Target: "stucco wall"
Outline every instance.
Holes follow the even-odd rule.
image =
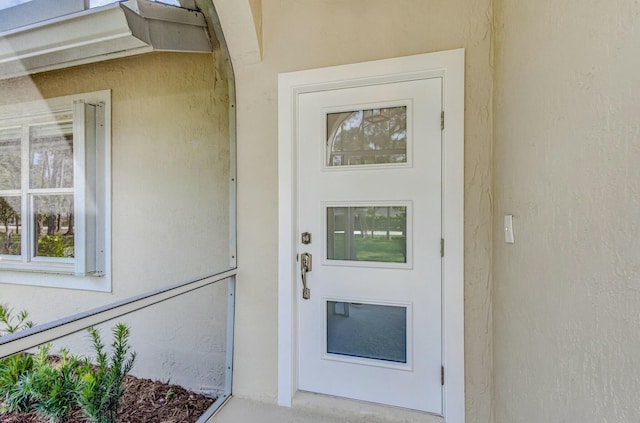
[[[640,4],[633,0],[603,1],[552,1],[519,2],[496,0],[497,16],[495,122],[494,344],[496,421],[500,423],[569,422],[640,422],[638,399],[640,388],[640,258],[640,226],[637,219],[640,208],[640,134],[638,89],[640,85]],[[502,215],[514,214],[515,245],[502,243]]]
[[[9,304],[16,309],[28,309],[34,322],[43,323],[100,305],[178,283],[190,281],[228,268],[229,206],[229,147],[227,82],[216,73],[215,56],[165,53],[140,56],[88,65],[0,82],[0,103],[6,104],[107,89],[112,92],[112,293],[102,293],[0,284],[0,302]],[[139,360],[134,371],[145,376],[171,380],[197,389],[209,386],[212,356],[223,366],[226,323],[226,286],[193,296],[187,306],[183,299],[173,300],[139,315],[139,321],[129,316],[123,319],[131,322],[134,348],[139,352]],[[216,371],[218,380],[224,369],[220,367]],[[186,309],[190,311],[189,319],[184,319]]]
[[[492,83],[490,27],[492,18],[490,0],[345,0],[269,0],[262,3],[262,36],[264,61],[251,65],[242,64],[235,67],[238,92],[238,229],[239,265],[236,318],[234,394],[274,402],[277,392],[277,228],[278,205],[277,188],[277,73],[464,47],[466,51],[465,224],[465,258],[466,386],[468,422],[490,422],[491,390],[491,214],[490,210],[491,172],[491,117]]]

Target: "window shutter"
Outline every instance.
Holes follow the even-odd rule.
[[[99,275],[104,274],[104,255],[105,251],[104,228],[104,216],[99,212],[105,208],[103,202],[104,176],[104,171],[101,167],[99,157],[104,144],[104,107],[77,101],[73,105],[74,137],[74,189],[75,193],[74,206],[75,236],[75,275],[82,275],[92,274]]]

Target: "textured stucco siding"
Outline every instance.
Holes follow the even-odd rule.
[[[7,104],[108,89],[112,96],[112,169],[112,294],[4,284],[0,284],[0,301],[18,309],[28,309],[34,322],[43,323],[138,294],[199,278],[229,268],[229,131],[227,82],[216,72],[215,55],[156,53],[82,66],[0,82],[0,103]],[[216,389],[221,386],[224,369],[226,333],[226,283],[224,287],[208,288],[196,295],[186,296],[120,319],[132,325],[132,344],[140,357],[133,373],[183,384],[194,389]],[[58,343],[74,346],[74,351],[88,345],[85,335],[80,335]]]
[[[640,390],[640,225],[638,221],[640,202],[640,3],[632,0],[600,1],[564,1],[542,0],[530,2],[495,1],[496,18],[495,133],[494,353],[496,422],[500,423],[621,422],[640,422],[639,394]],[[515,245],[503,243],[502,220],[505,213],[514,215]]]
[[[277,73],[466,47],[465,224],[465,333],[466,409],[469,422],[488,422],[491,418],[491,195],[491,107],[492,95],[491,36],[492,9],[490,0],[339,0],[269,0],[262,2],[262,24],[263,62],[251,65],[243,64],[235,66],[238,94],[238,231],[239,262],[234,379],[234,395],[274,402],[277,395],[277,258],[278,220],[277,103]]]

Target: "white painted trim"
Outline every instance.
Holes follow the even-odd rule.
[[[227,41],[230,54],[234,65],[250,64],[259,63],[262,59],[262,51],[259,16],[254,16],[249,0],[213,0],[216,11],[220,19],[221,25]]]
[[[443,361],[445,368],[445,386],[443,392],[443,412],[446,423],[463,423],[465,418],[464,353],[464,242],[463,236],[464,186],[464,49],[448,51],[296,72],[280,74],[278,99],[279,147],[278,154],[279,172],[278,321],[278,405],[291,407],[293,395],[297,392],[297,345],[295,297],[297,290],[296,235],[297,222],[296,173],[297,99],[301,93],[387,82],[419,79],[440,75],[443,79],[443,108],[447,122],[443,134],[443,236],[445,240],[445,256],[443,262]]]
[[[154,51],[180,51],[208,53],[212,51],[204,15],[198,12],[144,0],[129,0],[67,14],[0,32],[0,79],[8,78],[89,63]],[[55,16],[59,4],[52,2],[47,2],[51,9],[46,16]],[[0,21],[10,13],[14,13],[12,9],[0,10]],[[16,7],[30,9],[39,5],[27,3]]]
[[[446,423],[465,423],[464,335],[464,65],[464,50],[453,50],[446,60],[446,73],[443,84],[443,109],[445,113],[445,128],[443,132],[443,237],[446,241],[443,261],[443,361],[445,369],[445,388],[443,392],[443,412]]]

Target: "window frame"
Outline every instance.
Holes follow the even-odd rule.
[[[31,251],[26,250],[27,241],[23,235],[22,254],[20,260],[8,260],[5,254],[0,261],[0,283],[76,289],[107,292],[111,291],[111,102],[111,90],[105,90],[22,103],[0,105],[0,127],[24,126],[48,116],[66,113],[71,114],[73,123],[73,157],[74,181],[73,185],[74,211],[74,256],[73,261],[35,257]],[[22,178],[20,195],[28,197],[22,199],[21,216],[23,234],[31,232],[32,209],[23,209],[28,201],[34,202],[30,187],[23,185],[27,182]],[[26,145],[30,142],[23,139],[21,152],[23,167],[26,160],[24,154],[29,154]]]

